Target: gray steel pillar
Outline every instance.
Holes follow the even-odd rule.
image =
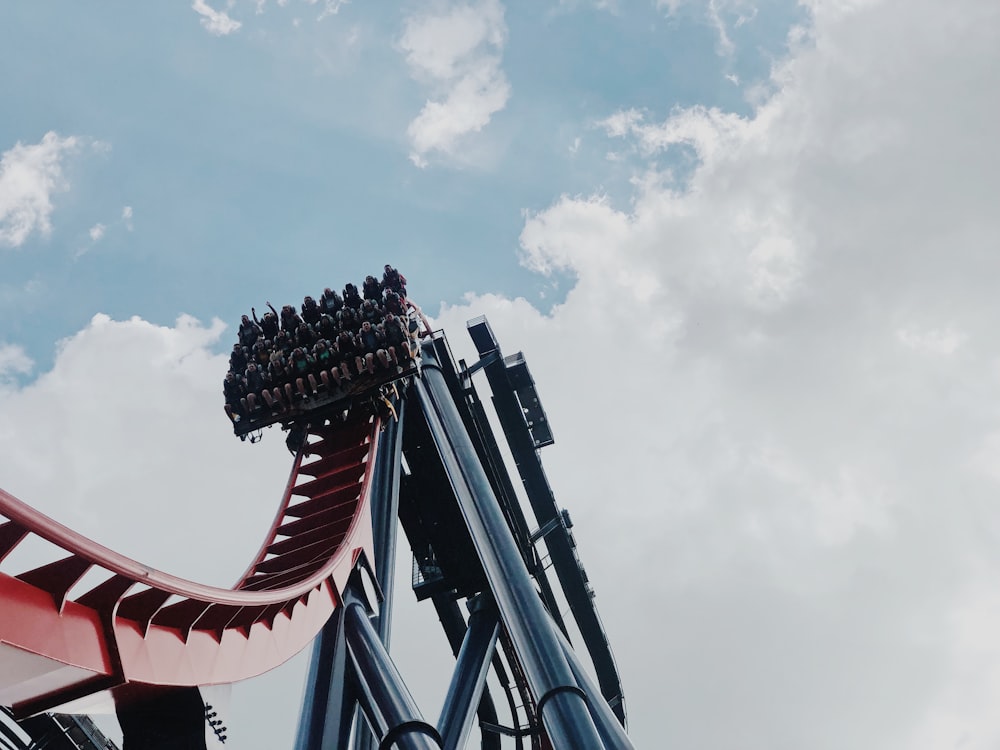
[[[444,702],[438,724],[445,750],[458,750],[464,747],[472,725],[491,663],[499,630],[499,624],[494,607],[476,609],[471,613],[465,638],[457,658],[452,680]]]
[[[414,385],[429,427],[484,568],[503,620],[523,665],[546,731],[556,749],[603,748],[603,742],[591,717],[587,697],[577,684],[550,619],[542,604],[510,533],[447,385],[432,346],[424,346],[422,376]]]
[[[398,748],[402,750],[441,750],[441,740],[436,728],[424,721],[402,679],[368,618],[365,606],[355,599],[346,603],[344,615],[346,641],[355,679],[358,702],[373,732],[379,739],[379,750]]]
[[[588,704],[594,722],[604,742],[604,746],[609,750],[633,750],[633,746],[618,718],[605,700],[593,699]],[[589,695],[594,696],[599,695],[599,690],[581,663],[579,657],[566,639],[562,637],[562,643],[567,660],[580,687]]]
[[[340,606],[324,627],[314,643],[295,745],[295,750],[336,750],[347,747],[356,705],[353,688],[348,677],[347,652],[344,634],[344,608]]]

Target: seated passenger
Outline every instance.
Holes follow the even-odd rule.
[[[387,356],[385,350],[380,347],[379,338],[374,327],[366,320],[362,325],[357,337],[357,347],[359,351],[356,362],[360,375],[362,368],[370,374],[374,374],[375,370],[374,365],[376,355],[381,363],[385,361],[387,367]]]
[[[352,379],[348,363],[354,360],[357,370],[357,374],[361,374],[360,358],[357,344],[353,335],[347,331],[342,331],[338,336],[336,343],[338,351],[341,357],[341,372],[344,379],[348,380]]]
[[[248,408],[251,413],[259,407],[256,400],[258,396],[262,397],[269,409],[273,409],[274,405],[274,399],[269,391],[270,379],[265,371],[252,362],[247,365],[246,376],[246,399]]]
[[[281,329],[291,334],[302,324],[303,320],[298,314],[293,306],[289,305],[284,305],[281,312]]]
[[[253,361],[256,362],[259,367],[265,367],[270,359],[271,348],[265,340],[258,340],[253,347]]]
[[[403,301],[397,292],[391,290],[386,292],[385,296],[384,307],[386,313],[391,313],[398,316],[402,316],[405,315],[405,311]]]
[[[246,350],[238,343],[233,345],[233,349],[230,355],[229,364],[229,370],[235,374],[240,374],[244,372],[248,359]]]
[[[254,322],[250,320],[249,316],[243,315],[241,318],[241,322],[238,333],[239,343],[248,348],[252,347],[261,334],[261,328]]]
[[[286,382],[288,377],[286,361],[279,351],[274,353],[278,356],[272,357],[267,368],[271,389],[274,399],[281,408],[285,408],[285,404],[282,399],[282,390],[284,387],[288,400],[288,404],[292,405],[290,385]]]
[[[270,312],[265,313],[262,319],[258,321],[256,315],[254,307],[252,310],[254,321],[258,323],[263,333],[263,337],[273,341],[277,335],[279,328],[279,321],[277,313],[269,301],[266,303],[270,309]]]
[[[310,349],[315,342],[317,337],[312,328],[309,324],[303,323],[296,329],[295,336],[295,342],[297,346],[304,347]]]
[[[339,375],[333,376],[330,371],[334,366],[334,358],[332,353],[328,347],[326,340],[321,338],[315,344],[312,351],[312,355],[314,363],[315,371],[319,376],[322,383],[328,394],[332,391],[332,384],[331,380],[339,385]],[[318,386],[315,375],[311,373],[309,377],[313,392],[317,392]]]
[[[223,386],[225,402],[224,409],[230,419],[234,423],[238,423],[246,413],[242,403],[243,398],[246,392],[241,377],[232,372],[227,372],[225,377]]]
[[[289,356],[295,345],[293,336],[283,330],[279,332],[278,336],[273,345],[273,349],[281,352],[284,357]]]
[[[320,306],[325,313],[335,318],[337,312],[343,307],[343,301],[339,294],[328,287],[329,288],[325,288],[320,300]]]
[[[383,323],[372,326],[376,340],[376,349],[375,353],[379,364],[381,368],[387,370],[391,368],[395,371],[396,364],[394,360],[390,360],[388,353],[386,334]]]
[[[406,296],[406,278],[388,263],[384,267],[383,278],[381,282],[383,289],[395,291],[401,298]]]
[[[370,300],[381,304],[382,298],[382,287],[379,281],[373,275],[367,275],[363,284],[363,296],[365,300]]]
[[[301,307],[301,317],[306,323],[314,326],[319,322],[319,318],[321,314],[321,309],[314,299],[310,296],[306,296]]]
[[[409,336],[401,319],[390,313],[386,317],[383,325],[386,341],[386,347],[390,358],[394,363],[405,365],[410,359],[410,351]]]
[[[361,305],[363,301],[359,294],[356,285],[349,283],[345,285],[343,296],[343,302],[344,306],[357,310]]]
[[[365,300],[359,311],[359,316],[362,321],[366,321],[372,324],[373,326],[381,322],[384,316],[380,308],[371,300]]]
[[[342,387],[344,378],[349,379],[349,376],[345,376],[342,367],[344,362],[344,358],[339,349],[337,344],[337,340],[333,339],[328,342],[327,348],[330,353],[331,359],[328,370],[331,376],[338,387]]]
[[[303,347],[296,347],[293,351],[288,366],[292,378],[293,378],[300,397],[304,400],[308,400],[309,395],[306,390],[305,385],[306,380],[314,366],[314,361]]]
[[[339,331],[336,320],[331,315],[324,313],[320,319],[318,332],[321,337],[329,340],[333,340]]]
[[[360,329],[361,320],[356,310],[350,307],[346,306],[338,313],[338,326],[341,331],[345,331],[354,334]]]

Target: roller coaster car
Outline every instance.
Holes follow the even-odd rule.
[[[301,420],[305,417],[313,417],[312,421],[333,414],[340,414],[353,403],[372,397],[378,397],[385,387],[415,375],[419,369],[419,362],[411,358],[406,365],[369,375],[358,376],[329,392],[321,384],[317,395],[312,395],[306,400],[295,399],[290,408],[270,409],[264,404],[249,415],[243,415],[240,420],[233,424],[234,433],[243,440],[264,428],[277,423],[285,425]]]

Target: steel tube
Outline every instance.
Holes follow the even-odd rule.
[[[324,627],[314,643],[307,679],[294,750],[327,750],[346,747],[350,737],[350,731],[356,704],[353,688],[347,678],[347,653],[344,632],[344,611],[342,607],[337,610]]]
[[[398,420],[387,420],[384,431],[380,435],[375,468],[373,473],[371,500],[375,575],[382,592],[383,598],[377,619],[377,629],[382,641],[388,649],[393,603],[394,577],[401,463],[402,435],[405,406],[405,399],[400,399],[396,404]]]
[[[605,700],[592,699],[588,703],[593,720],[608,750],[633,750],[633,746],[618,718]],[[599,695],[598,689],[580,661],[579,657],[564,637],[562,643],[567,660],[580,687],[589,695]]]
[[[479,609],[471,614],[463,643],[458,655],[452,680],[444,702],[438,724],[445,750],[457,750],[465,746],[491,663],[499,630],[499,624],[495,611]]]
[[[591,717],[587,698],[577,685],[548,615],[541,602],[500,510],[439,366],[432,347],[424,346],[422,378],[416,381],[416,392],[488,579],[502,618],[525,668],[526,676],[538,703],[542,721],[556,749],[601,748],[603,743]]]
[[[379,740],[379,750],[398,748],[402,750],[441,750],[441,740],[436,728],[424,721],[401,677],[370,622],[364,607],[359,601],[351,601],[345,606],[344,618],[347,649],[353,668],[358,700],[372,730]]]

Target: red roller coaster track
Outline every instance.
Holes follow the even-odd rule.
[[[230,683],[265,672],[284,662],[308,644],[339,604],[349,574],[360,559],[372,562],[372,532],[369,505],[369,482],[375,460],[379,419],[359,407],[343,424],[311,430],[307,456],[297,455],[277,515],[255,559],[233,589],[211,587],[165,574],[118,554],[78,534],[0,490],[0,544],[0,704],[11,706],[22,716],[61,707],[63,711],[93,703],[95,698],[110,697],[118,702],[146,686],[189,686]],[[2,570],[4,560],[33,534],[55,545],[68,555],[22,573]],[[77,592],[85,575],[100,581]]]

